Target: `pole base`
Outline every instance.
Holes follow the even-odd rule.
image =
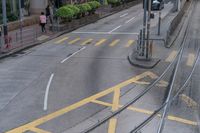
[[[145,60],[143,59],[141,60],[137,58],[136,54],[131,53],[130,55],[129,53],[128,59],[129,63],[134,66],[147,69],[151,69],[155,67],[160,61],[160,59],[153,58],[150,60]]]

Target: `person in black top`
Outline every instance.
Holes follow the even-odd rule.
[[[50,20],[51,25],[52,23],[51,14],[50,10],[50,6],[48,5],[46,8],[46,16],[48,20]]]

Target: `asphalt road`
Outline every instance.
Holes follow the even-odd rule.
[[[169,63],[164,60],[152,70],[147,70],[131,66],[127,60],[127,56],[135,46],[135,42],[137,38],[138,31],[142,28],[142,5],[138,5],[98,21],[98,22],[88,25],[77,30],[59,37],[54,40],[45,43],[41,45],[24,51],[1,61],[0,70],[0,132],[5,132],[11,130],[15,133],[26,131],[40,133],[47,132],[58,133],[67,132],[72,133],[73,128],[80,129],[84,127],[83,123],[87,121],[90,117],[93,121],[89,121],[89,125],[96,121],[94,117],[101,112],[100,118],[110,112],[110,106],[102,106],[106,103],[97,104],[98,100],[109,103],[118,101],[120,96],[123,104],[133,96],[140,92],[144,87],[155,79],[166,67]],[[157,86],[157,91],[152,91],[142,100],[135,106],[141,109],[140,113],[148,110],[152,110],[161,105],[167,82],[167,77],[164,82]],[[178,115],[176,110],[170,114],[176,115],[175,121],[173,121],[173,125],[186,130],[185,131],[193,132],[196,127],[195,119],[186,112]],[[124,119],[119,122],[123,123],[132,121],[133,117],[138,120],[148,114],[141,114],[131,115],[127,112],[123,118],[127,118],[127,113],[131,119]],[[120,128],[121,123],[117,128],[119,133],[125,132],[133,126],[126,124],[125,128]],[[107,132],[106,129],[111,130],[110,133],[114,130],[109,127],[106,123],[103,129],[95,132]],[[164,50],[166,58],[169,58],[171,50]],[[117,103],[112,105],[112,110],[118,109]],[[153,20],[153,25],[156,25],[157,20]],[[191,120],[188,122],[183,123],[185,119]],[[159,52],[162,49],[154,49]],[[178,118],[183,119],[177,122]],[[177,51],[177,46],[173,48]],[[117,98],[114,101],[113,96]],[[117,88],[121,88],[120,92]]]

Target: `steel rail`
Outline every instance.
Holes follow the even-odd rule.
[[[136,102],[148,92],[162,79],[174,63],[176,62],[177,58],[180,54],[182,46],[181,45],[179,51],[174,60],[174,61],[169,64],[169,65],[161,75],[150,85],[138,95],[133,99],[127,103],[122,107],[119,109],[115,111],[110,115],[101,120],[100,120],[95,124],[88,128],[82,132],[80,133],[88,133],[92,131],[106,122],[115,116],[119,114],[129,107],[131,105],[135,103]]]
[[[138,100],[153,88],[165,75],[176,61],[177,58],[181,51],[181,49],[179,49],[179,51],[174,60],[172,61],[174,62],[171,62],[162,74],[150,85],[138,95],[133,99],[127,103],[122,107],[119,109],[115,111],[110,115],[101,120],[100,120],[95,124],[82,132],[80,133],[88,133],[92,131],[106,122],[110,119],[117,115],[126,109],[131,105],[138,101]]]
[[[164,103],[162,106],[152,113],[152,115],[150,116],[139,125],[134,129],[131,131],[129,132],[132,133],[137,133],[139,131],[150,122],[153,118],[157,116],[160,111],[168,104],[171,105],[172,102],[176,99],[186,86],[191,78],[194,72],[197,65],[199,58],[200,50],[199,48],[198,52],[195,62],[195,63],[190,74],[187,79],[183,85],[169,101]]]

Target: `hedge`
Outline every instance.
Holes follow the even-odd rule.
[[[74,5],[67,5],[64,7],[70,8],[74,13],[74,15],[78,15],[80,13],[80,9]]]
[[[58,17],[60,17],[66,19],[72,19],[75,14],[73,10],[68,7],[64,6],[62,7],[60,7],[57,11],[55,15]]]
[[[92,2],[88,2],[88,3],[92,9],[98,9],[96,8],[100,7],[100,3],[96,1],[90,1]]]

